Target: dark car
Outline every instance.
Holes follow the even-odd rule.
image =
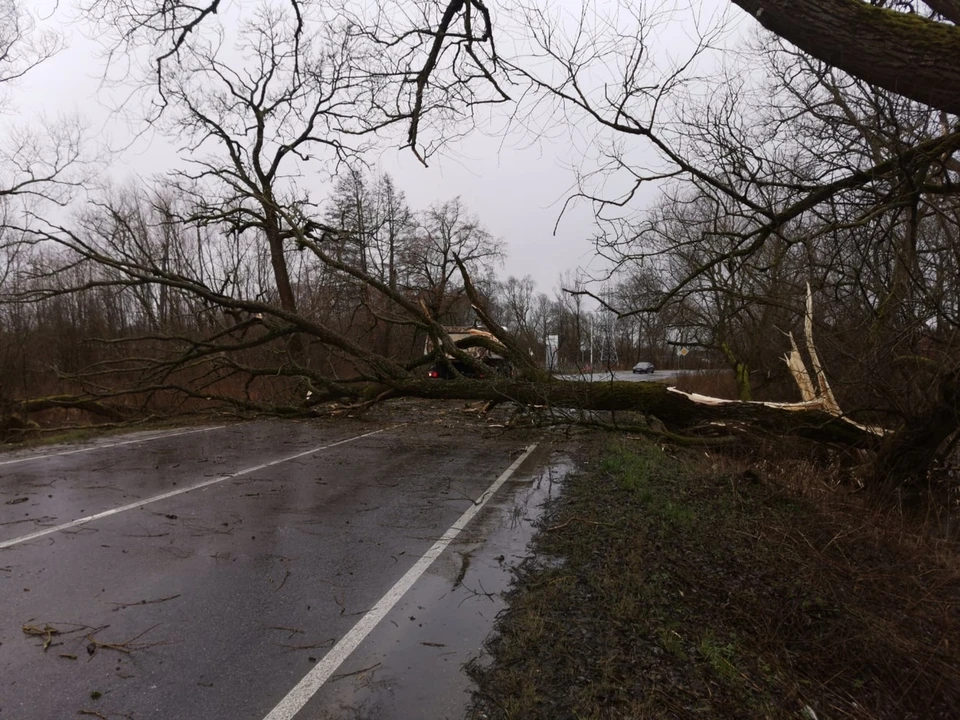
[[[632,372],[636,374],[642,374],[646,373],[653,374],[655,371],[655,367],[652,363],[648,362],[639,362],[632,367]]]

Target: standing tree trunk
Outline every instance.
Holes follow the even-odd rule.
[[[265,231],[270,251],[271,263],[281,307],[287,312],[296,313],[296,300],[293,292],[284,250],[284,243],[279,227],[279,219],[273,212],[268,210],[265,215]]]
[[[912,419],[899,431],[892,436],[876,455],[873,465],[873,485],[888,493],[919,488],[926,480],[937,458],[938,452],[947,440],[960,431],[960,370],[955,369],[940,377],[938,397],[926,412]]]

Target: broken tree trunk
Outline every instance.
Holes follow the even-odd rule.
[[[513,379],[479,380],[465,379],[441,382],[425,379],[407,382],[393,387],[394,394],[426,398],[516,402],[524,405],[581,409],[587,411],[632,411],[654,416],[672,430],[682,431],[713,423],[747,428],[752,426],[765,433],[795,435],[811,439],[859,447],[874,447],[879,440],[876,434],[825,411],[818,406],[806,407],[800,404],[748,403],[690,396],[660,383],[639,383],[626,381],[590,382],[555,380],[544,382],[529,382]],[[379,388],[374,386],[367,391],[372,395],[391,389],[386,386]]]
[[[119,421],[130,418],[133,413],[123,408],[110,405],[95,398],[85,396],[63,395],[27,399],[15,403],[15,412],[22,416],[53,409],[81,410],[95,416],[114,421]]]
[[[792,334],[788,334],[792,349],[784,358],[799,388],[804,405],[815,407],[881,440],[872,461],[866,468],[866,481],[868,486],[889,494],[902,491],[914,491],[925,486],[942,447],[960,431],[960,369],[955,368],[940,374],[937,384],[937,394],[927,409],[907,420],[902,428],[895,431],[874,427],[863,426],[845,418],[828,382],[813,340],[813,303],[811,290],[808,283],[804,329],[806,344],[813,371],[808,371]]]
[[[872,484],[884,492],[891,493],[899,490],[915,488],[924,485],[943,445],[960,430],[960,370],[955,369],[942,375],[939,380],[937,396],[926,411],[916,417],[908,419],[903,428],[892,434],[879,450],[872,464]]]
[[[403,380],[329,385],[305,406],[270,407],[237,401],[232,404],[241,410],[279,414],[287,417],[316,415],[316,403],[337,400],[360,401],[366,406],[388,398],[407,397],[494,402],[511,401],[522,405],[589,412],[630,411],[655,417],[673,432],[695,432],[706,427],[714,431],[723,427],[732,432],[794,435],[816,440],[858,447],[874,447],[879,440],[876,434],[825,411],[818,403],[774,403],[730,401],[683,393],[662,383],[621,381],[595,382],[555,379],[533,381],[514,378],[436,380],[416,377]],[[24,415],[55,407],[80,409],[119,420],[120,409],[107,406],[93,398],[67,397],[23,401],[19,407]],[[207,396],[207,400],[223,405],[232,403],[229,398]]]

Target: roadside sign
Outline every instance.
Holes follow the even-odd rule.
[[[558,368],[558,353],[559,335],[546,335],[546,367],[548,371],[552,371]]]
[[[679,351],[679,353],[681,356],[685,356],[688,354],[689,350],[685,347]]]

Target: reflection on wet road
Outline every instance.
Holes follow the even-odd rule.
[[[469,701],[471,685],[463,668],[468,662],[483,662],[482,645],[491,631],[497,615],[504,607],[503,593],[508,589],[513,568],[529,554],[528,545],[545,502],[559,491],[561,480],[569,469],[563,458],[550,458],[549,450],[543,450],[527,464],[528,471],[514,478],[440,560],[389,613],[359,650],[353,654],[305,708],[304,717],[328,720],[343,718],[375,718],[379,720],[401,720],[408,718],[461,719]]]
[[[519,439],[424,433],[422,428],[270,421],[108,443],[92,449],[53,449],[32,458],[0,455],[0,718],[26,720],[89,716],[206,720],[263,719],[514,460],[525,444]],[[424,701],[462,710],[465,683],[459,667],[482,644],[507,577],[501,568],[526,545],[531,510],[511,511],[514,498],[528,496],[527,508],[552,487],[549,473],[531,485],[531,475],[547,458],[535,455],[526,462],[347,660],[298,717],[340,717],[335,708],[407,707]],[[429,660],[441,663],[427,673],[443,682],[412,682]],[[388,682],[391,692],[361,693],[365,681]],[[412,717],[409,713],[369,715],[363,717]],[[377,670],[363,670],[372,657]]]

